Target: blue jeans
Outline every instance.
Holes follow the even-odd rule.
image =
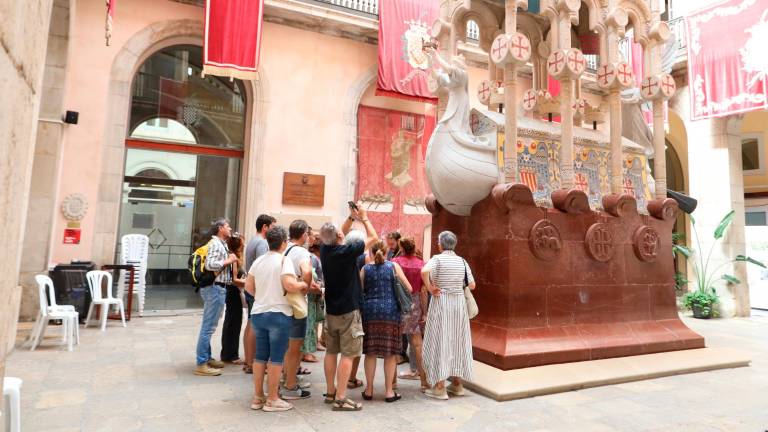
[[[307,317],[301,319],[291,318],[292,322],[292,326],[290,331],[289,338],[293,340],[304,340],[306,335],[307,325]]]
[[[289,336],[292,326],[292,317],[279,312],[267,312],[250,315],[250,319],[252,327],[255,334],[256,344],[255,349],[254,362],[265,363],[269,362],[274,365],[282,365],[288,345]]]
[[[203,310],[203,315],[196,351],[196,361],[198,366],[207,363],[211,358],[211,351],[210,342],[212,334],[214,333],[222,314],[224,310],[226,295],[226,288],[216,285],[212,285],[206,287],[200,288],[199,293],[204,303]]]

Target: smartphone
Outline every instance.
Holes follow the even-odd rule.
[[[349,204],[350,209],[354,210],[358,210],[357,204],[353,201],[348,201],[348,206]]]

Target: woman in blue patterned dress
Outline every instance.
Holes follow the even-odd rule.
[[[394,402],[400,399],[400,395],[394,392],[393,385],[397,364],[397,357],[402,349],[401,312],[394,291],[394,277],[398,277],[408,291],[412,291],[411,286],[399,265],[386,260],[386,248],[383,242],[379,241],[371,247],[371,252],[374,257],[374,263],[365,265],[361,271],[361,277],[364,297],[362,318],[364,331],[363,350],[365,356],[364,365],[366,380],[366,388],[362,395],[365,400],[371,400],[373,396],[373,385],[377,360],[380,356],[384,358],[385,387],[385,402]]]

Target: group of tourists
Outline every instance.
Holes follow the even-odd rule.
[[[464,394],[463,381],[472,378],[472,345],[464,288],[474,289],[475,284],[471,269],[464,259],[454,253],[458,238],[447,230],[438,235],[439,252],[425,263],[413,239],[392,231],[382,241],[361,204],[350,203],[350,214],[340,226],[327,222],[316,232],[303,220],[293,220],[287,230],[268,215],[260,215],[256,221],[257,234],[247,242],[231,228],[226,219],[217,219],[212,224],[204,268],[216,275],[213,283],[198,290],[205,306],[197,346],[197,375],[218,376],[226,363],[243,365],[244,372],[254,375],[254,392],[250,408],[269,412],[290,410],[294,406],[288,401],[311,398],[309,372],[300,362],[318,362],[315,352],[324,350],[325,393],[322,399],[336,411],[359,411],[364,405],[347,395],[349,390],[363,387],[361,399],[371,400],[381,391],[385,402],[392,403],[402,399],[397,390],[398,379],[420,380],[423,395],[440,400]],[[220,361],[212,358],[210,342],[223,312],[224,316]],[[243,307],[247,307],[249,321],[243,333],[244,359],[238,356]],[[378,359],[383,359],[384,389],[374,389],[374,381]],[[360,359],[364,353],[364,383],[357,378]],[[410,363],[409,371],[396,374],[399,363]],[[351,229],[357,221],[365,230]]]

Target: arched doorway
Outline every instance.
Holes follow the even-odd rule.
[[[240,182],[244,152],[246,99],[243,82],[202,75],[202,48],[194,45],[175,45],[160,50],[149,56],[133,77],[128,133],[125,143],[125,163],[116,253],[119,260],[119,240],[124,234],[138,233],[148,235],[150,240],[147,280],[146,310],[170,310],[200,307],[200,301],[191,288],[186,268],[189,255],[197,247],[207,241],[206,233],[212,220],[222,216],[230,219],[232,226],[237,227]]]

